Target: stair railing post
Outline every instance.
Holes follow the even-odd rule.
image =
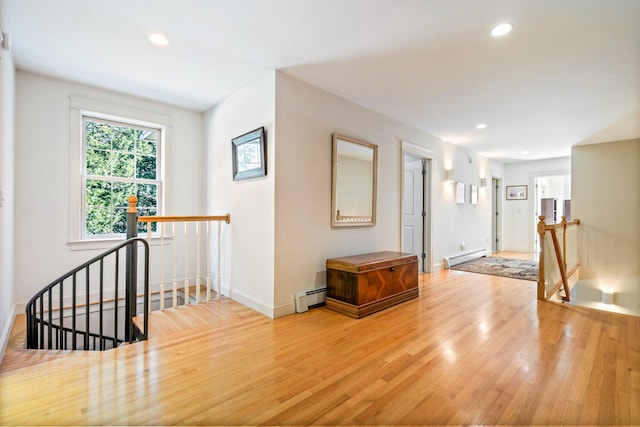
[[[137,290],[137,244],[127,245],[126,252],[126,277],[125,284],[126,288],[125,293],[126,298],[125,305],[125,341],[129,342],[133,341],[133,318],[136,314]],[[126,238],[127,240],[137,236],[137,210],[136,205],[138,200],[136,196],[131,196],[128,198],[129,206],[127,213],[127,223]]]

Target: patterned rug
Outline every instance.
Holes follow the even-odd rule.
[[[483,257],[471,261],[454,266],[450,269],[469,272],[500,276],[532,281],[537,281],[538,277],[538,262],[534,261],[494,257]]]

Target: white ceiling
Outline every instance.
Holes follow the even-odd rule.
[[[10,36],[11,50],[18,68],[120,91],[200,111],[205,110],[275,68],[359,104],[491,158],[512,161],[568,156],[571,145],[640,138],[640,0],[0,0],[0,26]],[[515,30],[501,38],[490,37],[489,30],[499,22],[512,22]],[[154,30],[167,34],[171,44],[163,48],[148,43],[147,35]],[[489,126],[481,131],[474,126],[481,121]]]

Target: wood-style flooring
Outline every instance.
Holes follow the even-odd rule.
[[[151,316],[151,340],[103,352],[35,352],[10,347],[0,368],[0,424],[21,425],[176,425],[457,425],[640,424],[640,318],[536,300],[536,282],[454,271],[421,275],[419,298],[358,320],[322,308],[271,320],[227,298]],[[14,329],[16,344],[20,339],[20,321]]]

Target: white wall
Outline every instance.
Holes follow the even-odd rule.
[[[70,235],[69,224],[71,198],[69,182],[80,166],[70,164],[70,95],[172,116],[171,138],[165,150],[167,173],[165,200],[166,214],[200,214],[204,209],[204,195],[202,147],[202,114],[118,93],[18,70],[16,76],[15,224],[14,300],[22,305],[36,292],[60,275],[96,255],[100,251],[92,250],[72,251],[68,243]]]
[[[207,163],[206,188],[207,214],[231,214],[231,227],[226,227],[225,244],[230,258],[226,260],[228,269],[223,280],[224,294],[270,317],[275,317],[274,296],[274,229],[275,177],[278,172],[276,154],[278,147],[275,125],[275,87],[274,72],[269,72],[261,79],[230,97],[205,114],[204,130],[207,147],[206,155]],[[233,181],[231,139],[263,126],[266,130],[267,164],[267,176],[240,181]]]
[[[167,150],[167,213],[232,214],[231,226],[225,228],[224,244],[230,256],[224,260],[228,268],[223,281],[226,294],[272,318],[292,313],[294,292],[325,284],[325,260],[331,257],[382,250],[400,250],[401,144],[404,140],[433,152],[433,270],[441,269],[442,257],[462,252],[459,244],[464,241],[467,250],[489,247],[490,227],[490,191],[480,188],[478,206],[455,204],[454,185],[443,181],[445,169],[453,167],[459,181],[476,185],[492,171],[502,172],[501,166],[473,153],[275,71],[235,94],[204,115],[116,93],[20,71],[17,75],[17,140],[15,171],[17,192],[16,202],[15,301],[24,302],[53,278],[94,255],[89,251],[71,251],[67,244],[69,233],[70,178],[74,168],[70,163],[69,96],[82,97],[171,115],[173,119],[172,140]],[[334,131],[379,145],[378,191],[378,217],[376,227],[333,230],[330,226],[331,156],[331,136]],[[243,181],[232,181],[231,139],[263,125],[267,132],[267,176]],[[36,259],[41,268],[27,268]]]
[[[13,61],[10,52],[0,49],[0,364],[2,360],[13,322],[14,312],[13,270],[14,202],[14,154],[15,150],[14,135],[14,114],[15,74]]]
[[[327,258],[383,250],[400,251],[401,141],[405,140],[430,150],[434,157],[433,203],[434,207],[433,230],[435,269],[441,268],[442,257],[460,252],[457,241],[467,241],[467,249],[488,247],[490,232],[490,192],[486,189],[479,191],[479,206],[456,206],[450,184],[443,182],[445,165],[459,164],[460,178],[477,185],[489,172],[489,167],[502,171],[501,164],[492,164],[484,158],[302,82],[280,72],[273,72],[219,104],[205,115],[205,137],[207,141],[207,213],[231,212],[232,220],[224,242],[230,252],[229,275],[223,278],[225,293],[271,318],[294,313],[294,296],[297,291],[326,285],[325,263]],[[335,132],[377,144],[379,149],[377,212],[376,227],[331,229],[331,160],[332,136]],[[231,165],[231,138],[265,125],[267,132],[267,177],[233,182]]]
[[[493,163],[463,148],[444,142],[433,136],[364,108],[279,72],[276,75],[276,114],[275,249],[275,286],[274,305],[281,314],[292,313],[294,296],[297,291],[323,286],[326,282],[325,263],[328,258],[385,250],[401,251],[401,190],[402,160],[401,143],[403,139],[433,152],[433,251],[434,269],[441,268],[443,257],[461,252],[458,244],[465,240],[466,250],[488,248],[491,233],[490,192],[488,188],[479,191],[479,202],[478,206],[456,205],[452,184],[443,182],[445,169],[454,166],[459,180],[468,184],[479,185],[481,177],[488,176],[490,167],[502,171],[501,165]],[[331,229],[331,160],[332,136],[333,132],[378,144],[377,224],[373,227]]]
[[[572,147],[572,164],[573,218],[580,218],[578,250],[580,265],[580,281],[574,286],[578,304],[627,313],[640,315],[640,199],[640,139]],[[605,288],[615,292],[613,307],[601,303],[601,292]]]
[[[537,221],[534,217],[534,211],[535,203],[533,189],[534,177],[569,174],[571,170],[571,157],[505,164],[503,186],[528,185],[528,200],[503,200],[503,250],[530,252],[533,250],[535,227]]]

